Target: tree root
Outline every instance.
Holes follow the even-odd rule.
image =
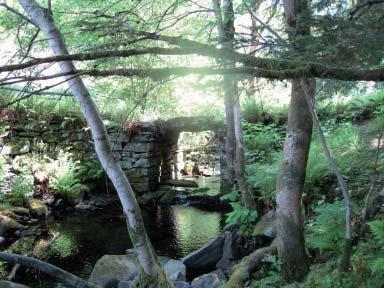
[[[100,288],[100,286],[92,284],[72,274],[53,265],[35,258],[22,255],[2,252],[0,252],[0,260],[12,263],[17,263],[43,272],[72,287],[81,288]]]
[[[262,260],[268,255],[273,255],[277,254],[277,246],[274,240],[270,246],[258,249],[249,255],[243,258],[240,263],[235,266],[231,275],[229,279],[225,285],[226,288],[232,288],[243,287],[245,282],[250,279],[250,275],[261,268],[263,264]]]

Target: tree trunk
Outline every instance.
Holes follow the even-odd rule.
[[[74,96],[77,101],[91,131],[95,147],[95,150],[101,164],[116,189],[126,217],[129,235],[134,246],[141,272],[141,278],[145,287],[174,287],[166,279],[165,274],[160,265],[146,233],[140,210],[133,191],[125,174],[122,170],[118,162],[113,157],[107,132],[97,108],[81,78],[75,75],[67,77],[69,86]],[[64,55],[69,54],[63,39],[53,20],[51,13],[33,0],[19,0],[19,2],[34,23],[36,23],[44,34],[55,56]],[[63,61],[59,63],[62,72],[73,72],[75,67],[72,61]]]
[[[239,189],[241,193],[242,197],[242,203],[245,208],[252,210],[256,209],[255,200],[254,202],[253,196],[246,181],[245,174],[245,165],[244,152],[243,137],[243,133],[241,125],[241,113],[239,100],[238,98],[234,106],[234,121],[236,142],[235,163],[235,172]]]
[[[299,281],[303,280],[309,269],[309,260],[306,255],[304,238],[301,199],[304,185],[306,169],[312,134],[312,118],[303,89],[299,80],[292,80],[291,97],[289,110],[287,131],[284,146],[284,153],[276,183],[277,203],[277,235],[278,255],[282,262],[282,270],[283,276],[287,282]],[[296,44],[297,36],[310,35],[307,1],[303,0],[284,0],[284,12],[286,19],[288,36],[292,48],[292,52],[298,53],[305,49],[301,43]],[[315,80],[304,80],[309,88],[309,95],[313,100],[315,88]]]
[[[282,263],[283,275],[287,281],[299,281],[303,279],[307,273],[309,263],[305,251],[301,199],[304,185],[306,168],[312,133],[312,118],[302,89],[299,81],[295,79],[292,83],[287,132],[284,145],[284,154],[277,180],[276,188],[277,196],[277,237],[278,253]],[[314,86],[312,81],[311,86],[313,91]]]
[[[254,200],[245,179],[245,167],[243,143],[243,136],[241,124],[241,115],[239,98],[238,83],[237,79],[230,75],[224,75],[223,80],[227,129],[226,138],[226,152],[227,166],[224,172],[224,177],[226,184],[226,189],[233,187],[233,180],[235,175],[236,177],[244,206],[249,209],[254,209],[255,205]],[[223,44],[223,48],[233,49],[235,28],[234,27],[234,17],[233,4],[232,0],[223,0],[223,10],[220,6],[220,0],[213,0],[213,4],[217,23],[219,38],[219,44]],[[226,67],[234,67],[234,61],[228,61],[225,64]]]
[[[234,185],[234,170],[235,146],[234,109],[233,111],[234,103],[234,95],[237,95],[237,84],[234,80],[232,75],[224,75],[223,78],[224,96],[224,100],[226,120],[225,152],[226,153],[224,171],[221,171],[222,176],[221,177],[220,190],[221,194],[230,193]],[[233,14],[233,8],[232,1],[224,1],[224,10],[222,13],[221,0],[212,0],[217,25],[219,39],[218,42],[224,48],[228,48],[232,49],[233,43],[233,21],[228,21],[228,15],[232,12]],[[232,67],[235,63],[232,61],[227,61],[224,67]]]
[[[350,266],[350,261],[352,250],[352,205],[347,185],[336,162],[332,156],[327,144],[325,137],[322,131],[318,117],[314,107],[313,100],[310,95],[309,89],[307,85],[305,80],[301,80],[301,83],[312,117],[314,123],[321,143],[326,156],[330,166],[337,178],[344,197],[344,201],[346,205],[346,211],[345,215],[346,221],[345,227],[346,231],[345,236],[345,244],[339,267],[339,273],[349,272]],[[380,140],[379,145],[380,147]]]

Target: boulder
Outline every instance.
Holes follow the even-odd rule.
[[[71,205],[76,205],[82,203],[83,200],[85,195],[89,193],[89,188],[85,185],[78,185],[70,191],[66,192],[67,193],[62,193],[63,195],[64,200],[68,202]]]
[[[5,215],[1,215],[0,213],[0,235],[4,235],[7,231],[12,230],[24,229],[25,227],[13,219]]]
[[[193,288],[219,288],[220,286],[220,281],[217,275],[215,274],[205,274],[196,278],[192,281],[191,286]]]
[[[33,198],[28,198],[26,201],[27,206],[32,214],[40,217],[49,215],[48,214],[48,209],[46,205],[43,201]]]
[[[222,258],[223,252],[223,247],[225,239],[225,235],[220,235],[201,248],[182,258],[182,261],[186,266],[188,268],[201,270],[214,268],[217,262]]]
[[[213,274],[217,275],[220,281],[226,281],[227,279],[226,275],[225,274],[221,269],[216,269],[218,270],[215,270],[209,273],[209,274]]]
[[[187,282],[183,281],[175,281],[177,282],[173,282],[173,283],[175,287],[176,288],[189,288],[193,287]]]
[[[75,204],[74,208],[79,211],[84,212],[92,211],[96,210],[96,207],[92,205],[88,204],[80,203],[76,205]]]
[[[163,184],[180,187],[198,187],[198,183],[196,181],[183,179],[178,180],[174,179],[168,179],[170,180],[166,180],[161,184]]]
[[[9,281],[1,280],[0,281],[0,288],[29,288],[29,287],[24,285]]]
[[[105,255],[97,261],[90,276],[89,281],[102,287],[113,287],[110,285],[114,285],[118,288],[117,283],[123,283],[124,285],[128,285],[126,282],[132,281],[139,272],[137,263],[134,254],[128,255]],[[171,281],[184,281],[186,278],[186,266],[179,260],[170,259],[166,257],[159,257],[159,261],[163,266],[168,279]],[[125,288],[130,286],[121,286]]]
[[[186,281],[186,266],[179,260],[170,259],[170,260],[166,262],[163,266],[168,279],[173,282],[178,281]]]
[[[223,270],[226,274],[230,274],[232,268],[235,264],[236,263],[232,260],[235,258],[234,249],[236,244],[234,240],[234,238],[231,232],[226,230],[225,235],[225,239],[223,247],[223,252],[222,257],[216,264],[216,268],[223,273]],[[220,277],[218,274],[219,278],[220,278],[221,274]]]
[[[124,281],[129,281],[133,279],[138,274],[138,270],[136,261],[134,255],[105,255],[97,261],[89,278],[89,281],[102,287],[108,287],[113,281],[117,282]]]
[[[263,237],[263,236],[271,238],[275,238],[276,236],[276,212],[275,210],[271,210],[260,219],[256,224],[253,231],[253,236],[256,237],[260,236]]]
[[[120,281],[117,286],[117,288],[132,288],[132,281]]]
[[[174,190],[170,190],[168,191],[161,197],[160,202],[162,204],[171,204],[176,197],[176,191]]]

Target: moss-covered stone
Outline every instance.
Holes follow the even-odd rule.
[[[39,217],[40,217],[48,215],[48,208],[44,202],[40,200],[33,198],[29,198],[27,199],[26,200],[26,204],[29,209],[30,209],[31,213]]]
[[[174,190],[170,190],[168,191],[161,197],[160,202],[161,203],[166,203],[164,204],[171,203],[175,199],[176,195],[176,191]]]
[[[36,239],[35,237],[22,237],[15,242],[7,249],[8,251],[13,253],[25,255],[26,254],[30,254],[31,251],[33,251],[33,247]]]
[[[276,234],[276,214],[274,210],[271,210],[260,219],[256,224],[253,231],[252,235],[255,237],[260,235],[261,236],[266,236],[271,238],[275,238]]]
[[[13,230],[22,229],[25,227],[19,223],[15,220],[8,216],[0,214],[0,235],[2,235],[9,230]]]
[[[72,189],[62,194],[63,197],[65,201],[67,201],[69,204],[74,205],[79,204],[83,200],[85,195],[89,193],[90,190],[89,190],[88,186],[84,185],[77,185]]]

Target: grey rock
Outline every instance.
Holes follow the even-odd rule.
[[[223,249],[223,253],[222,257],[216,264],[216,268],[220,270],[220,271],[224,271],[225,273],[229,274],[232,268],[235,264],[233,260],[235,258],[234,255],[234,249],[236,249],[236,244],[234,240],[234,238],[231,232],[226,230],[225,235],[225,239]]]
[[[217,275],[220,281],[226,281],[227,279],[226,275],[225,274],[221,269],[216,269],[218,270],[215,270],[209,273],[209,274],[213,274]]]
[[[220,286],[220,281],[217,275],[215,274],[205,274],[196,278],[192,281],[191,286],[193,288],[219,288]]]
[[[179,260],[170,259],[170,260],[165,263],[164,265],[164,269],[168,279],[173,282],[178,281],[185,281],[186,279],[186,266]]]
[[[225,237],[224,235],[220,235],[201,248],[182,258],[182,262],[186,265],[187,268],[198,269],[209,269],[215,267],[216,263],[222,258],[223,252],[223,248]]]
[[[27,286],[13,282],[10,281],[0,280],[0,288],[28,288],[28,286]]]
[[[196,181],[183,179],[178,180],[174,179],[170,180],[167,180],[163,182],[164,184],[173,186],[184,187],[198,187],[198,183]]]
[[[261,236],[266,236],[271,238],[275,238],[276,236],[276,212],[275,210],[271,210],[260,219],[256,224],[254,228],[253,235],[254,237]]]
[[[134,279],[134,277],[138,275],[138,266],[134,254],[130,254],[128,255],[105,255],[97,261],[91,274],[89,281],[102,287],[111,287],[112,283],[118,283],[130,281]],[[179,260],[175,260],[164,257],[159,257],[159,261],[163,266],[168,279],[172,281],[184,281],[186,278],[186,266]]]
[[[76,205],[75,204],[74,208],[79,211],[93,211],[97,208],[96,207],[90,204],[85,204],[81,203]]]
[[[117,288],[131,288],[132,286],[132,281],[120,281],[118,284]]]
[[[138,270],[135,258],[133,255],[105,255],[97,261],[90,276],[89,281],[102,287],[107,287],[113,280],[118,281],[129,281],[133,279],[138,274]]]
[[[32,214],[37,216],[40,217],[47,216],[48,214],[48,208],[46,204],[42,201],[34,198],[28,198],[26,201],[27,206]]]
[[[12,230],[16,230],[23,229],[26,228],[15,220],[5,215],[1,215],[0,213],[0,235],[4,235],[7,231]]]
[[[189,288],[193,287],[187,282],[183,281],[177,281],[173,282],[173,283],[175,287],[176,288]]]

